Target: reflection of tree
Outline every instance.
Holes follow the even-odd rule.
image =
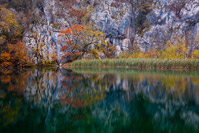
[[[8,91],[12,91],[17,92],[20,94],[23,94],[24,90],[25,86],[26,88],[26,82],[27,84],[26,78],[29,77],[29,73],[26,73],[22,72],[22,73],[10,71],[8,70],[4,70],[6,71],[1,71],[0,74],[0,81],[4,84],[8,85]],[[0,87],[1,89],[1,85]]]
[[[11,72],[4,74],[1,73],[0,78],[1,76],[0,88],[5,92],[9,92],[9,81],[14,85],[24,82],[23,91],[18,94],[23,94],[24,101],[22,95],[18,96],[15,92],[3,93],[0,92],[0,115],[5,117],[0,117],[0,124],[6,122],[4,126],[8,127],[11,125],[21,131],[26,127],[28,131],[57,132],[71,131],[75,132],[82,131],[88,132],[92,129],[93,132],[132,132],[136,130],[144,132],[167,132],[172,131],[176,132],[180,129],[186,131],[199,130],[199,113],[198,108],[199,104],[198,93],[199,87],[197,83],[198,77],[196,76],[180,76],[177,74],[167,75],[138,72],[127,74],[122,73],[118,74],[111,73],[107,74],[103,73],[96,73],[92,74],[86,73],[77,73],[62,69],[56,70],[33,70],[19,74],[14,76]],[[24,80],[15,82],[16,79]],[[4,120],[8,117],[7,121]]]
[[[98,101],[103,100],[104,96],[104,92],[106,88],[105,84],[99,84],[102,83],[103,79],[99,79],[99,78],[95,76],[89,77],[84,76],[76,73],[70,72],[68,72],[64,70],[62,70],[62,86],[58,91],[58,96],[62,103],[70,104],[72,107],[79,108],[93,104],[97,102]]]

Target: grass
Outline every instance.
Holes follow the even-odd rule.
[[[105,67],[107,68],[99,67],[73,67],[72,70],[73,72],[87,74],[111,74],[128,75],[134,75],[134,76],[142,74],[146,76],[148,75],[149,76],[153,75],[154,76],[167,76],[174,77],[172,76],[179,77],[189,77],[194,78],[199,77],[199,72],[197,70],[193,71],[185,70],[154,70],[138,69],[124,68],[120,68],[114,67],[116,68]]]
[[[195,59],[177,59],[173,60],[165,59],[150,59],[146,58],[148,59],[112,59],[94,60],[79,60],[75,61],[70,64],[66,64],[66,67],[125,67],[129,68],[148,69],[163,69],[169,70],[176,69],[180,69],[185,70],[183,69],[190,70],[195,70],[199,69],[199,60]]]

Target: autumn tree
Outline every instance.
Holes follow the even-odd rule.
[[[193,51],[192,55],[194,59],[199,59],[199,50],[194,50],[196,51]]]
[[[0,7],[0,44],[15,43],[17,42],[18,38],[22,36],[22,26],[20,25],[19,24],[17,19],[14,13],[7,9],[2,7]]]
[[[169,40],[166,44],[165,47],[165,48],[162,52],[161,58],[172,59],[185,59],[186,57],[186,53],[188,52],[188,48],[187,50],[185,40],[184,38],[178,38],[174,43],[173,45]]]
[[[28,64],[29,59],[26,54],[26,48],[22,42],[21,40],[22,34],[22,26],[20,25],[18,20],[15,14],[11,11],[3,7],[0,7],[0,49],[1,47],[0,56],[0,64],[2,67],[13,66],[22,66],[26,65],[27,62]]]
[[[2,67],[15,66],[24,66],[30,63],[29,57],[27,55],[26,51],[27,51],[23,43],[21,42],[19,42],[15,44],[8,44],[8,48],[6,52],[2,52],[0,56],[0,64]]]
[[[96,27],[92,26],[85,26],[78,24],[71,26],[71,27],[61,31],[61,33],[57,36],[61,39],[59,41],[60,45],[62,45],[61,51],[64,53],[62,57],[62,60],[66,59],[67,61],[71,61],[85,57],[90,58],[102,58],[105,56],[109,56],[113,55],[114,51],[114,47],[110,47],[110,44],[104,40],[106,38],[105,37],[104,33],[99,31]]]
[[[189,46],[189,51],[191,52],[189,52],[192,56],[194,59],[199,59],[199,34],[197,34],[196,33],[195,38],[193,42],[193,43],[194,44]],[[192,37],[192,39],[193,39],[193,38]]]

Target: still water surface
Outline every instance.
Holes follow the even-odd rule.
[[[129,69],[105,69],[91,68],[83,69],[77,68],[73,70],[59,69],[51,69],[16,71],[6,71],[0,72],[0,133],[11,132],[36,132],[78,132],[82,133],[87,132],[118,132],[122,133],[127,132],[199,132],[199,72],[191,72],[145,71],[140,71]]]

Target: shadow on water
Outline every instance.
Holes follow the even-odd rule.
[[[177,71],[140,71],[131,69],[95,68],[76,68],[72,70],[60,69],[39,69],[20,71],[6,71],[0,72],[0,132],[189,132],[195,132],[199,131],[199,72]]]

